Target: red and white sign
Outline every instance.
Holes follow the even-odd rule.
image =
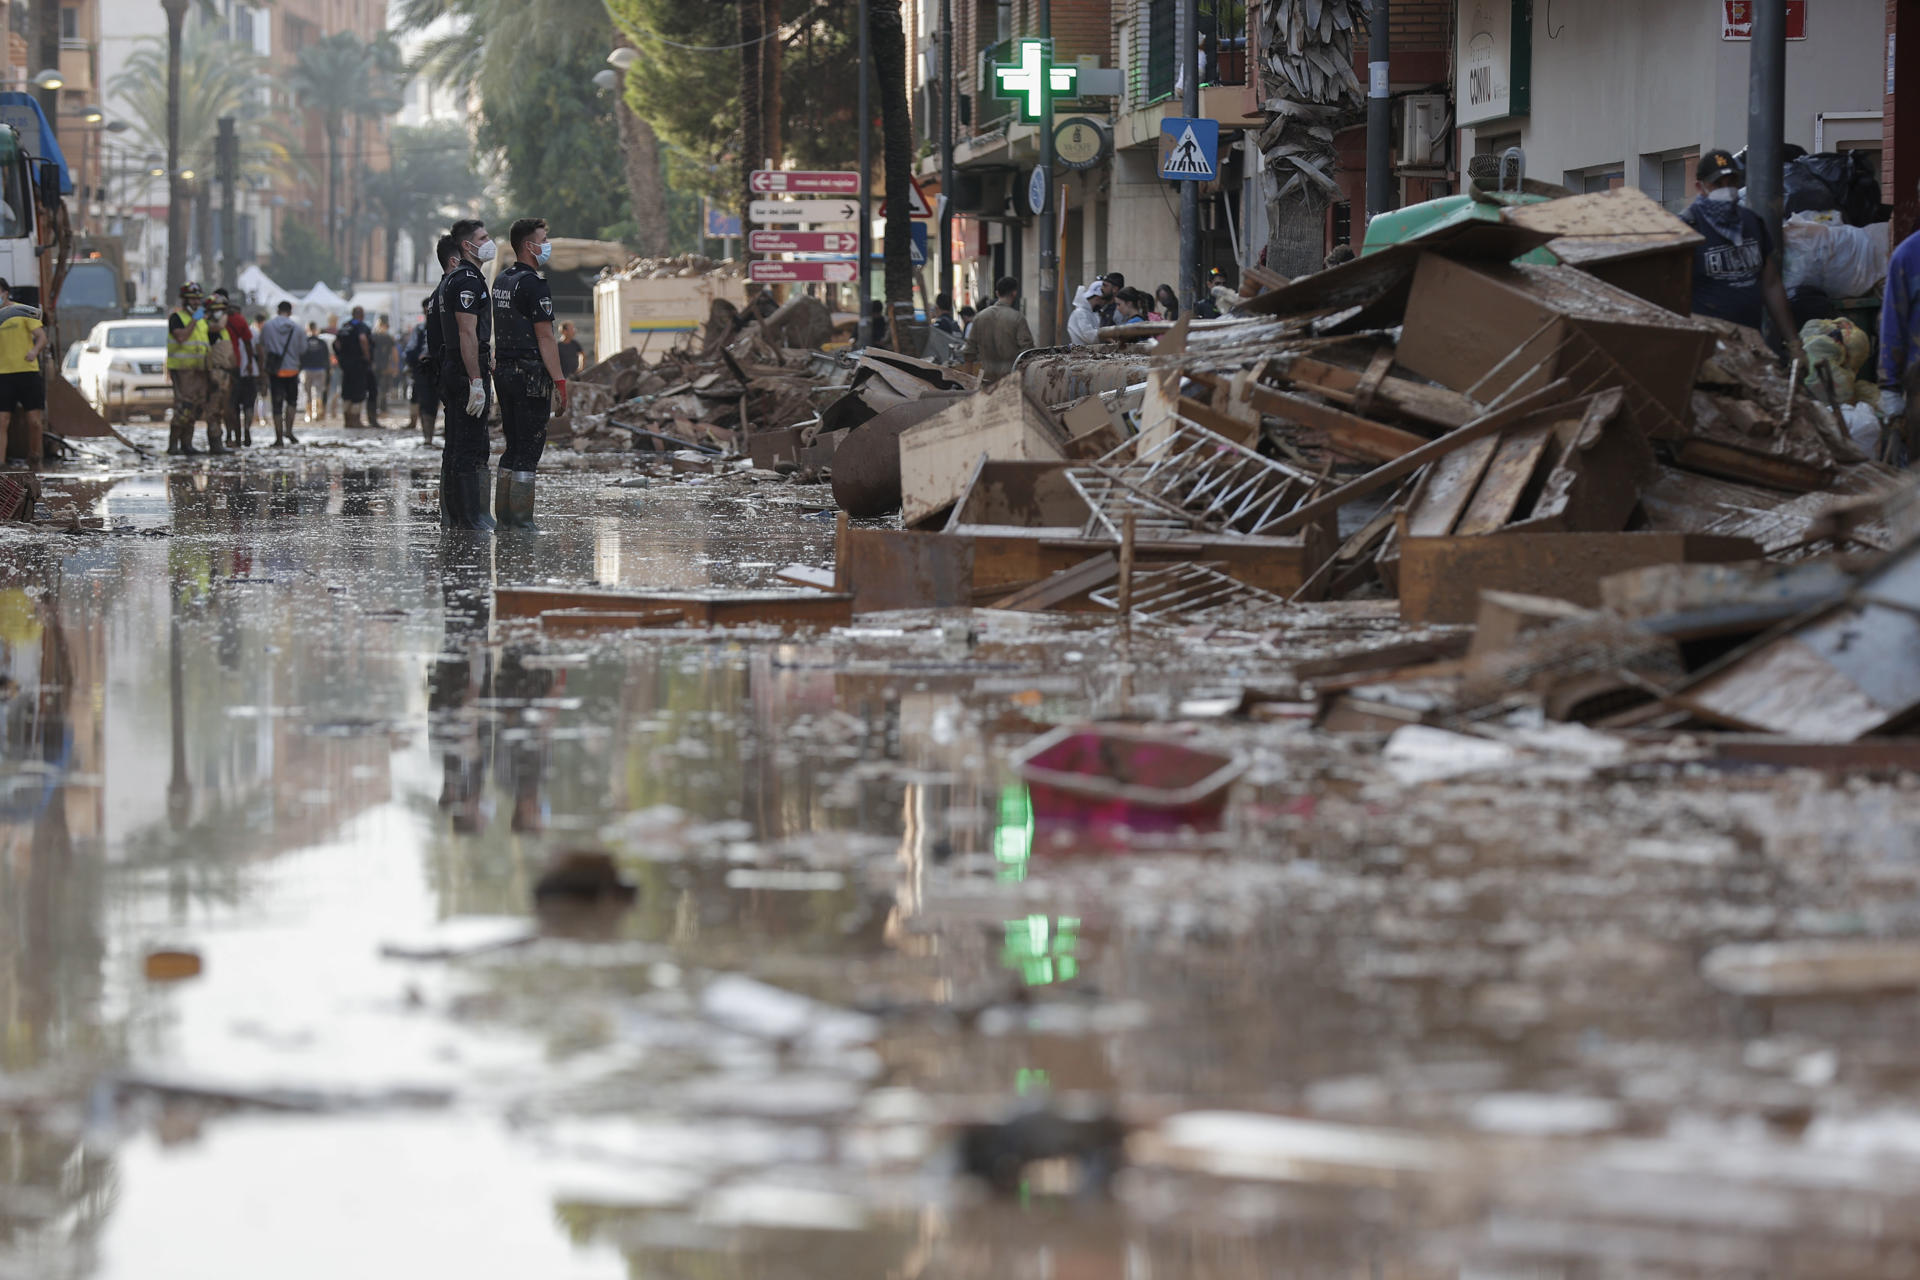
[[[930,219],[935,215],[932,207],[918,181],[909,174],[910,196],[910,217],[914,219]],[[887,203],[883,200],[876,216],[883,218],[887,216]]]
[[[749,181],[750,189],[756,193],[855,195],[859,193],[859,174],[854,171],[776,171],[760,170],[751,173]]]
[[[781,253],[857,253],[859,249],[859,236],[856,232],[786,231],[754,230],[749,235],[748,249],[752,252]]]
[[[1723,14],[1723,41],[1744,41],[1752,39],[1755,0],[1722,0]],[[1807,0],[1786,0],[1786,38],[1790,40],[1806,40]]]
[[[858,277],[857,262],[850,260],[808,262],[756,261],[749,264],[749,279],[754,282],[777,283],[823,282],[834,283],[850,283]]]

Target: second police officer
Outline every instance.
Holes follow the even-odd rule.
[[[435,308],[440,318],[442,338],[438,356],[446,427],[441,478],[442,527],[490,532],[496,527],[487,509],[486,478],[490,448],[488,420],[491,399],[488,381],[493,310],[480,265],[495,258],[498,250],[479,219],[461,219],[449,229],[460,259],[441,281]]]
[[[545,220],[524,217],[512,224],[509,238],[516,261],[495,278],[492,295],[496,363],[495,384],[500,400],[505,443],[495,493],[494,514],[500,528],[533,528],[536,469],[544,449],[548,420],[556,407],[564,412],[568,396],[553,325],[553,308],[549,286],[538,270],[548,262],[552,249]]]

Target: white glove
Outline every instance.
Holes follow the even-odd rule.
[[[479,379],[470,380],[469,394],[466,407],[468,415],[477,417],[485,411],[486,405],[486,390],[484,381]]]
[[[1893,421],[1902,417],[1907,409],[1905,395],[1899,388],[1882,383],[1879,395],[1879,409],[1881,417],[1887,421]]]

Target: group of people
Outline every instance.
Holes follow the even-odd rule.
[[[360,428],[363,408],[367,426],[377,428],[381,375],[392,360],[395,343],[384,315],[377,329],[368,325],[364,307],[354,306],[350,319],[327,338],[313,322],[303,330],[292,317],[292,302],[282,301],[271,319],[261,312],[250,322],[222,288],[206,294],[196,282],[187,282],[180,290],[180,307],[168,316],[167,367],[174,394],[168,453],[194,455],[193,430],[202,419],[208,424],[207,453],[218,454],[252,443],[252,428],[263,390],[275,432],[274,446],[298,443],[293,431],[303,388],[306,393],[306,421],[311,422],[328,412],[333,368],[340,370],[340,395],[348,428]]]
[[[533,529],[536,467],[543,453],[550,414],[566,409],[571,368],[564,363],[554,324],[551,291],[540,270],[552,255],[546,221],[523,217],[512,224],[508,239],[513,261],[489,286],[480,268],[498,256],[498,246],[479,219],[459,219],[436,244],[436,259],[445,273],[427,302],[414,368],[415,406],[428,439],[441,412],[446,418],[441,480],[441,523],[446,528],[491,532],[497,527]],[[489,513],[487,486],[490,450],[488,422],[497,397],[505,440]]]
[[[1068,322],[1068,340],[1075,345],[1092,345],[1098,342],[1100,328],[1156,320],[1175,320],[1181,311],[1178,298],[1171,286],[1162,283],[1154,293],[1127,286],[1124,274],[1114,272],[1089,282],[1077,295]]]
[[[425,304],[424,315],[400,355],[413,379],[410,403],[426,444],[432,445],[437,421],[445,413],[440,513],[444,527],[488,531],[500,526],[533,528],[534,482],[551,414],[566,407],[568,381],[584,358],[570,323],[556,337],[551,292],[541,270],[551,255],[547,223],[523,217],[509,231],[513,260],[489,285],[480,268],[499,253],[483,222],[472,218],[456,221],[435,247],[443,275]],[[395,341],[384,315],[374,329],[360,306],[329,340],[313,323],[302,329],[284,300],[271,320],[259,316],[257,333],[222,290],[207,294],[188,282],[168,320],[167,366],[175,393],[168,453],[191,454],[194,425],[203,418],[209,423],[207,451],[218,455],[250,440],[258,378],[268,382],[276,445],[295,443],[294,422],[305,389],[309,422],[327,411],[335,368],[347,428],[377,427],[381,383],[393,376]],[[490,450],[488,423],[497,401],[507,442],[490,502],[486,484]]]

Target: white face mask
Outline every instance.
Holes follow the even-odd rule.
[[[1717,188],[1706,193],[1708,199],[1712,201],[1725,202],[1731,202],[1735,200],[1738,193],[1737,188],[1727,187],[1723,188]]]
[[[497,254],[497,243],[490,240],[477,246],[474,250],[475,257],[482,263],[493,261]]]

